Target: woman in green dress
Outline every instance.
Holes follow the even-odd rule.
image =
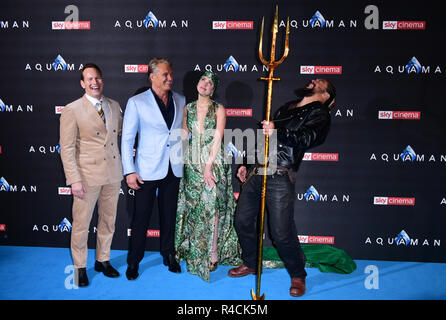
[[[235,207],[235,200],[233,192],[231,165],[224,162],[224,147],[222,141],[226,119],[225,109],[222,105],[212,100],[211,97],[218,84],[218,76],[208,70],[201,77],[197,85],[198,99],[185,106],[183,117],[183,139],[189,138],[188,144],[184,153],[184,170],[180,185],[176,223],[175,244],[177,261],[186,260],[188,272],[199,276],[205,281],[209,281],[209,273],[217,268],[217,264],[226,265],[241,265],[241,251],[237,235],[233,226],[233,222]]]

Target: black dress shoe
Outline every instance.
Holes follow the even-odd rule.
[[[95,271],[100,272],[101,272],[106,276],[112,278],[119,277],[119,272],[111,266],[110,262],[108,261],[103,262],[95,261],[95,265],[94,267]]]
[[[137,264],[129,264],[126,271],[126,276],[128,280],[136,280],[139,275],[138,271],[139,265]]]
[[[168,254],[167,256],[163,257],[163,264],[166,266],[168,266],[168,270],[171,272],[176,273],[181,273],[181,268],[177,261],[176,260],[174,255],[172,254]]]
[[[75,285],[77,285],[79,287],[85,287],[89,285],[89,282],[86,271],[86,268],[76,268],[75,271],[75,279],[74,277]]]

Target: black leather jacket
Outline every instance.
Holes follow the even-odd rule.
[[[273,120],[277,134],[277,165],[288,168],[294,171],[297,171],[304,155],[307,150],[321,144],[325,141],[327,135],[330,127],[331,121],[329,109],[320,102],[316,101],[300,107],[296,107],[297,102],[291,102],[286,104],[277,111]]]
[[[272,120],[277,131],[277,165],[291,170],[297,172],[306,150],[319,145],[324,142],[329,130],[331,122],[330,114],[328,108],[318,101],[310,103],[301,107],[296,107],[297,101],[292,101],[279,108]],[[257,159],[255,153],[260,151],[256,150],[251,150],[243,160],[243,164],[240,166],[245,166],[250,172],[255,162],[255,167],[260,166],[255,160]],[[274,157],[274,151],[270,150],[270,157]]]

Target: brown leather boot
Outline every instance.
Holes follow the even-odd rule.
[[[250,268],[243,264],[242,265],[236,268],[230,269],[228,273],[228,276],[233,277],[241,277],[245,276],[249,274],[254,274],[256,273],[255,269]]]
[[[305,278],[292,278],[291,280],[290,295],[294,297],[298,297],[303,295],[305,292],[306,291]]]

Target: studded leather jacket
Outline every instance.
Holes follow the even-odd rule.
[[[309,149],[322,144],[326,138],[330,127],[331,121],[329,109],[320,102],[316,101],[300,107],[296,107],[296,102],[287,103],[277,111],[273,121],[277,132],[277,165],[288,168],[294,171],[297,171],[302,160],[305,152]]]
[[[277,166],[285,168],[295,172],[297,171],[305,153],[309,149],[322,144],[325,140],[329,130],[331,122],[330,114],[328,108],[318,101],[312,102],[301,107],[296,107],[297,102],[293,101],[286,104],[277,111],[273,119],[274,124],[277,131]],[[245,160],[243,165],[250,168],[249,162],[253,159],[248,156]],[[273,151],[271,151],[270,156],[274,156]]]

